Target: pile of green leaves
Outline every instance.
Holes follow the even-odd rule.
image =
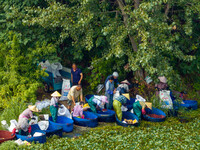
[[[93,129],[89,132],[78,138],[61,138],[59,139],[55,137],[48,139],[46,144],[33,144],[30,146],[17,147],[20,149],[36,149],[47,150],[71,149],[199,149],[200,145],[199,141],[200,139],[199,129],[200,125],[199,119],[200,115],[200,110],[184,112],[187,117],[191,117],[189,123],[181,123],[178,118],[174,118],[170,117],[165,122],[161,122],[157,123],[144,121],[141,122],[139,127],[129,127],[127,128],[119,126],[114,123],[107,126],[99,127]],[[0,148],[4,148],[4,143],[0,147]]]

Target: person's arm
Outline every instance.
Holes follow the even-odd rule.
[[[127,84],[127,89],[126,89],[128,93],[129,91],[129,86]]]
[[[30,118],[33,118],[33,112],[31,110],[29,113]]]
[[[71,81],[73,85],[73,76],[71,72]]]
[[[83,115],[83,107],[80,111],[80,117],[84,116]]]
[[[81,88],[80,100],[83,101],[84,101],[83,98],[83,91],[82,93],[83,90]]]
[[[109,90],[109,81],[107,81],[106,86],[106,91]]]
[[[119,82],[118,79],[115,79],[115,83],[116,81],[117,86],[119,86]]]
[[[83,74],[84,73],[80,72],[80,76],[81,76],[79,81],[78,84],[80,85],[83,78]]]

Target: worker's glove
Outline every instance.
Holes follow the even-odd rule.
[[[60,107],[58,105],[54,105],[55,109],[56,108]]]
[[[145,109],[142,109],[142,114],[145,115],[146,113]]]
[[[32,130],[31,126],[29,126],[28,130],[29,136],[31,133],[31,128]]]
[[[14,136],[16,132],[16,131],[15,127],[12,131],[12,132],[11,136]]]

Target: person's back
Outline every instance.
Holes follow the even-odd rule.
[[[68,97],[69,100],[72,100],[72,97],[73,95],[76,100],[82,93],[82,89],[78,90],[80,91],[76,90],[77,86],[72,86],[72,87],[69,92],[67,97]]]
[[[28,119],[32,117],[33,115],[32,111],[28,108],[26,109],[20,114],[19,118],[24,118],[24,117]]]
[[[73,116],[74,117],[81,117],[83,114],[83,107],[82,109],[81,105],[77,105],[74,107]]]

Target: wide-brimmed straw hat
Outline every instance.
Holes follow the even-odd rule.
[[[167,78],[164,76],[160,76],[157,78],[161,81],[159,82],[166,83],[167,83]]]
[[[125,81],[121,81],[121,84],[125,84],[130,85],[129,81],[127,80],[123,80]]]
[[[39,111],[36,106],[37,105],[29,105],[28,107],[31,111],[35,112],[39,112]]]
[[[126,93],[121,95],[125,96],[128,100],[130,100],[130,96],[129,93]]]
[[[56,91],[50,95],[53,97],[61,97],[61,94],[59,92]]]

